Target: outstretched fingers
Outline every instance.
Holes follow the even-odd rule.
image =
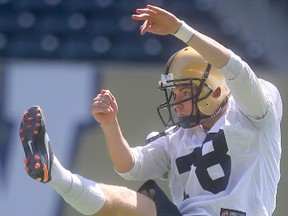
[[[138,14],[133,14],[132,17],[133,20],[140,21],[144,21],[142,25],[140,27],[140,31],[141,35],[144,35],[148,30],[151,27],[152,23],[152,17],[151,17],[153,13],[151,10],[144,8],[146,9],[137,9],[136,12]]]
[[[135,13],[135,14],[132,15],[132,19],[138,21],[143,21],[143,23],[140,28],[141,32],[142,35],[146,33],[147,32],[155,34],[162,35],[173,34],[178,29],[181,24],[180,20],[172,14],[169,12],[159,7],[150,5],[146,5],[148,6],[145,8],[137,9]]]

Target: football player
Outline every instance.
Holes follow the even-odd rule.
[[[127,180],[149,180],[136,192],[123,187],[99,184],[72,173],[64,168],[53,154],[45,128],[43,113],[39,107],[32,107],[25,113],[21,122],[20,135],[26,156],[26,170],[31,177],[41,182],[48,182],[73,208],[86,215],[155,215],[162,216],[199,215],[204,216],[227,215],[258,215],[265,216],[272,215],[275,208],[277,188],[280,177],[280,169],[281,143],[280,124],[282,116],[282,101],[278,91],[274,85],[257,77],[251,68],[240,57],[211,38],[197,31],[167,11],[149,4],[146,8],[138,9],[132,17],[135,20],[144,22],[141,28],[141,34],[148,32],[161,35],[172,34],[188,45],[173,55],[168,61],[165,70],[160,79],[159,87],[164,93],[166,100],[158,106],[158,112],[161,120],[168,129],[161,133],[148,138],[148,145],[131,148],[123,136],[117,116],[118,108],[116,99],[109,90],[102,90],[94,99],[91,105],[91,114],[102,126],[110,156],[116,171]],[[159,178],[168,179],[171,192],[172,204],[163,192],[152,179]]]

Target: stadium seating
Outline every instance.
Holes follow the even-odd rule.
[[[131,21],[130,15],[138,8],[150,3],[166,8],[202,31],[206,33],[210,33],[216,38],[224,43],[231,40],[236,47],[242,43],[234,36],[237,27],[233,21],[226,20],[225,22],[214,17],[212,12],[215,4],[215,0],[197,0],[193,1],[181,0],[174,1],[162,0],[147,1],[115,0],[13,0],[0,0],[0,57],[5,58],[15,57],[26,58],[74,59],[96,59],[119,60],[147,61],[166,61],[169,56],[177,50],[183,47],[183,43],[173,40],[171,36],[162,37],[150,34],[143,36],[139,35],[139,23]],[[254,43],[254,47],[258,52],[251,57],[261,57],[261,49]],[[222,32],[215,29],[221,25]]]

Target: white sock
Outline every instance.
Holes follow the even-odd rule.
[[[99,211],[104,205],[105,199],[103,192],[97,183],[90,180],[86,179],[81,176],[74,174],[67,170],[63,167],[55,156],[54,157],[51,173],[52,178],[50,182],[51,186],[61,195],[64,200],[74,208],[81,213],[85,215],[93,215]]]

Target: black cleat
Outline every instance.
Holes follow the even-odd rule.
[[[29,109],[29,110],[25,112],[23,117],[21,121],[19,135],[20,133],[20,138],[22,142],[26,158],[25,157],[24,161],[26,165],[25,169],[29,176],[38,181],[44,183],[48,183],[51,179],[51,168],[54,156],[51,147],[50,147],[48,134],[46,133],[45,122],[43,114],[41,109],[38,105]]]

